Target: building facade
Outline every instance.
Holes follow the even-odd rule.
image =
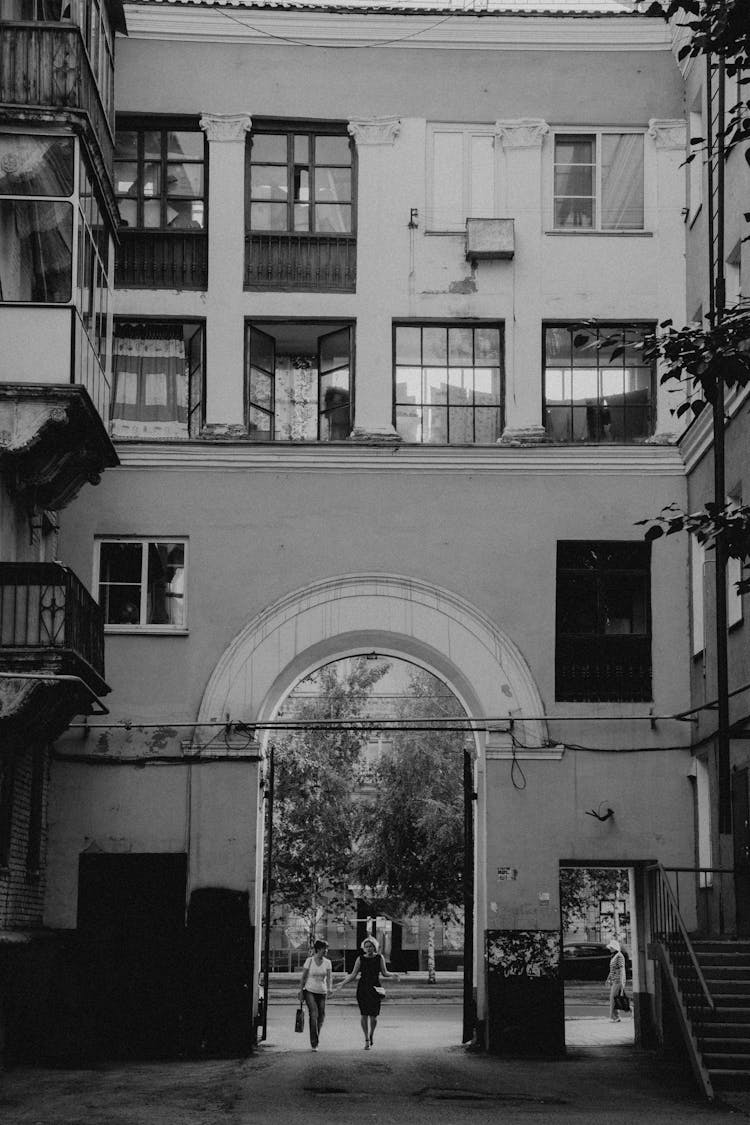
[[[251,1047],[260,956],[265,758],[276,715],[296,683],[325,662],[366,652],[408,660],[443,679],[471,719],[473,839],[472,1035],[494,1052],[564,1050],[560,956],[559,865],[630,867],[634,886],[633,955],[638,1033],[644,1043],[659,1035],[658,973],[648,956],[647,866],[695,866],[695,801],[688,708],[691,689],[688,545],[678,536],[650,548],[635,523],[689,497],[670,395],[635,345],[659,321],[685,319],[685,89],[667,28],[614,2],[530,14],[522,4],[475,12],[418,3],[403,12],[375,3],[195,7],[149,0],[126,5],[128,35],[118,41],[113,189],[120,218],[112,321],[110,425],[120,464],[66,508],[58,549],[98,602],[105,632],[109,714],[76,719],[57,740],[49,797],[44,931],[88,954],[92,992],[70,997],[65,1017],[109,1052],[223,1052]],[[50,335],[27,342],[14,325],[15,351],[58,373],[61,349]],[[137,999],[162,980],[148,1041],[137,1030]],[[19,290],[8,316],[27,317],[35,303]],[[184,952],[185,977],[157,972]],[[136,975],[148,948],[151,968]]]

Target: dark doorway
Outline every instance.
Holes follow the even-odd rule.
[[[750,804],[748,792],[748,768],[733,771],[732,780],[732,804],[737,934],[741,937],[750,937]]]

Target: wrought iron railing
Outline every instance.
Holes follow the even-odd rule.
[[[654,864],[647,869],[649,893],[651,940],[662,948],[679,990],[685,1012],[696,1031],[706,1014],[714,1009],[715,1005],[694,951],[693,946],[681,915],[677,899],[666,870],[661,864]]]
[[[14,660],[23,655],[44,657],[49,652],[70,655],[84,661],[101,677],[104,672],[104,635],[102,610],[73,572],[59,563],[0,562],[0,664],[5,671],[14,671]]]
[[[285,233],[247,233],[245,239],[245,259],[244,282],[245,288],[295,289],[308,290],[354,291],[356,287],[356,237],[352,235],[344,236]]]
[[[35,22],[20,22],[0,24],[0,103],[7,107],[80,110],[87,115],[107,168],[111,170],[113,154],[113,122],[108,120],[84,45],[80,30],[77,26]]]
[[[582,700],[591,701],[649,701],[652,697],[651,637],[647,635],[614,634],[610,635],[558,635],[556,645],[556,699],[564,701]]]
[[[156,231],[121,228],[119,232],[120,244],[116,252],[115,285],[121,288],[145,288],[206,289],[208,280],[208,240],[205,231],[197,230]]]

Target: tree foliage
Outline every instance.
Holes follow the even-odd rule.
[[[601,902],[625,898],[628,892],[628,879],[627,872],[616,868],[594,868],[567,867],[560,870],[560,899],[563,930],[568,930],[578,921],[585,918],[590,908],[599,906]]]
[[[394,732],[391,746],[374,769],[375,796],[371,805],[363,810],[363,819],[355,865],[358,881],[370,889],[371,901],[387,913],[435,915],[446,921],[457,918],[463,903],[464,828],[463,823],[463,733],[435,729]],[[459,707],[453,694],[431,675],[415,669],[410,676],[412,696],[402,704],[401,716],[412,718],[454,715]]]

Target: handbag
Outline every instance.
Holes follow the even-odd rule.
[[[384,988],[380,986],[373,986],[374,992],[380,997],[385,999],[386,993]]]
[[[305,1015],[302,1001],[295,1013],[295,1023],[294,1028],[295,1032],[300,1033],[304,1031],[305,1021]]]
[[[629,999],[626,993],[624,991],[617,994],[614,998],[614,1009],[625,1012],[630,1012],[631,1007]]]

